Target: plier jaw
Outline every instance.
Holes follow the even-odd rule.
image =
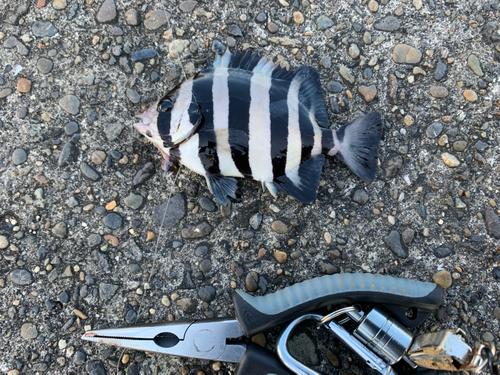
[[[228,343],[227,340],[242,337],[244,333],[239,322],[235,319],[216,319],[212,320],[177,322],[169,322],[128,327],[104,329],[88,331],[81,337],[84,340],[122,347],[129,349],[210,360],[218,360],[228,362],[240,362],[246,350],[246,343]]]

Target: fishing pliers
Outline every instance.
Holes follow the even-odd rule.
[[[434,310],[440,305],[442,297],[442,288],[437,284],[410,280],[374,274],[349,273],[343,274],[327,275],[295,284],[265,296],[252,296],[236,289],[233,295],[233,299],[236,318],[224,318],[158,323],[119,328],[98,329],[86,332],[82,339],[136,350],[209,360],[238,363],[236,374],[245,375],[261,375],[265,374],[288,375],[296,373],[311,374],[316,372],[301,372],[287,363],[286,354],[286,334],[284,347],[277,348],[282,361],[274,353],[255,344],[236,340],[245,337],[251,337],[267,329],[299,317],[315,318],[316,314],[305,314],[328,305],[370,303],[384,307],[403,324],[408,327],[416,327]],[[351,311],[351,316],[361,319],[359,312]]]

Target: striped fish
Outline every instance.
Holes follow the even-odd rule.
[[[318,73],[314,68],[305,65],[291,72],[281,68],[274,63],[249,52],[231,54],[228,49],[223,56],[217,55],[215,61],[193,78],[186,81],[167,94],[155,105],[138,116],[142,121],[135,125],[136,129],[157,147],[164,156],[166,170],[175,159],[193,171],[205,177],[209,188],[220,204],[226,206],[228,197],[236,198],[237,188],[235,177],[252,179],[261,182],[275,198],[279,190],[305,203],[315,200],[325,155],[335,156],[342,161],[359,177],[370,182],[374,181],[377,164],[377,148],[381,139],[382,121],[379,112],[371,113],[342,126],[337,130],[328,129],[329,123]]]

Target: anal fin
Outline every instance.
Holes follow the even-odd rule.
[[[220,175],[211,174],[207,174],[206,177],[208,187],[219,203],[225,207],[227,206],[227,198],[225,197],[237,198],[236,192],[237,190],[237,181],[233,178]]]
[[[275,179],[275,184],[278,190],[290,195],[302,203],[308,203],[316,200],[316,195],[319,184],[319,180],[321,175],[322,167],[325,159],[324,155],[318,155],[307,160],[299,166],[298,173],[299,181],[295,182],[285,175]]]

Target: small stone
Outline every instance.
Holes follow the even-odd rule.
[[[110,234],[106,234],[104,237],[105,241],[109,244],[114,247],[116,247],[119,245],[119,241],[118,238]],[[130,242],[134,242],[135,245],[135,242],[131,240],[130,241]]]
[[[408,115],[406,115],[403,120],[403,121],[406,126],[410,126],[414,125],[415,121],[415,120],[412,116]]]
[[[401,243],[401,237],[400,233],[396,230],[392,230],[388,236],[383,239],[386,246],[396,255],[402,258],[407,258],[409,254],[408,250],[405,245]]]
[[[156,50],[152,49],[143,49],[143,50],[136,52],[135,51],[132,55],[132,61],[134,62],[141,61],[149,59],[154,58],[157,54]]]
[[[489,235],[497,239],[500,239],[500,220],[499,216],[495,213],[494,209],[490,207],[486,207],[484,218],[486,229]]]
[[[58,29],[50,22],[46,21],[37,21],[32,24],[32,32],[34,36],[39,37],[51,37],[58,33]]]
[[[152,218],[156,223],[161,225],[167,228],[171,228],[178,224],[182,218],[184,218],[186,214],[186,202],[184,196],[181,194],[177,194],[161,205],[154,210]]]
[[[215,203],[210,199],[206,197],[203,197],[198,200],[199,204],[202,209],[209,212],[213,212],[217,210]]]
[[[100,6],[96,16],[97,21],[101,23],[109,23],[115,20],[117,16],[117,11],[116,6],[114,0],[104,0],[102,4]]]
[[[445,270],[441,270],[434,274],[432,278],[435,283],[442,286],[442,287],[446,289],[452,285],[452,278],[450,272],[449,272]]]
[[[97,181],[101,179],[102,178],[100,174],[86,162],[82,162],[80,165],[80,170],[84,176],[93,181]]]
[[[59,103],[60,107],[70,114],[75,115],[79,113],[80,102],[78,98],[76,96],[72,95],[65,95],[64,97],[60,99]]]
[[[459,166],[460,165],[460,161],[453,155],[445,152],[441,154],[441,157],[444,163],[449,167],[454,168]]]
[[[88,246],[91,247],[98,246],[101,242],[102,239],[100,235],[96,233],[93,233],[88,236],[87,241]]]
[[[334,24],[333,20],[323,15],[321,15],[317,20],[317,26],[318,30],[325,30],[333,26]]]
[[[332,61],[331,57],[326,55],[327,56],[323,56],[320,61],[320,65],[326,69],[330,69],[332,65]]]
[[[125,125],[121,123],[104,123],[104,130],[106,137],[109,141],[113,141],[117,139],[121,134],[123,130],[125,127]]]
[[[287,258],[287,254],[285,252],[274,249],[273,252],[273,257],[281,264],[285,262]]]
[[[128,10],[127,10],[125,14],[125,19],[127,23],[128,24],[132,26],[137,26],[138,24],[138,17],[137,10],[132,8]]]
[[[467,142],[465,141],[457,141],[453,143],[453,147],[454,151],[456,151],[460,152],[464,150],[467,146]]]
[[[384,18],[375,22],[373,26],[376,30],[392,32],[398,30],[401,25],[401,21],[397,18],[393,16],[388,16]]]
[[[329,262],[324,261],[320,260],[321,261],[318,261],[316,265],[320,273],[327,274],[331,275],[332,274],[338,273],[339,271],[338,267],[335,266]]]
[[[148,12],[145,16],[144,23],[145,27],[149,30],[156,30],[160,28],[162,26],[167,23],[167,20],[170,16],[170,14],[164,10],[155,10]]]
[[[31,87],[31,81],[25,78],[21,78],[17,83],[17,84],[16,88],[18,92],[24,93],[28,93],[30,91]]]
[[[250,226],[255,230],[257,230],[259,227],[262,221],[262,215],[259,213],[254,213],[256,214],[252,215],[249,221]]]
[[[454,254],[455,252],[451,249],[444,246],[439,246],[441,247],[437,247],[433,252],[436,257],[440,259],[445,258],[449,256]]]
[[[349,45],[348,52],[349,56],[353,59],[355,59],[359,58],[361,52],[359,48],[356,44],[353,43]]]
[[[481,336],[482,339],[487,342],[492,343],[493,343],[495,339],[494,335],[490,332],[484,332]]]
[[[410,228],[407,228],[403,231],[402,236],[403,241],[406,245],[410,245],[414,238],[414,234],[415,234],[414,230]]]
[[[0,249],[6,249],[9,245],[9,241],[7,237],[2,235],[0,235]]]
[[[212,227],[206,222],[202,222],[196,225],[188,225],[181,230],[181,236],[184,238],[188,239],[192,239],[201,238],[207,236],[211,233],[212,229]]]
[[[479,58],[474,54],[472,54],[468,57],[467,64],[472,70],[476,75],[481,77],[484,76],[484,72],[483,72],[481,64]]]
[[[189,44],[189,40],[176,39],[169,44],[169,53],[170,57],[174,58],[178,58],[179,54],[181,54],[184,50]]]
[[[184,313],[188,314],[192,314],[196,312],[197,303],[192,299],[190,298],[181,298],[176,301],[177,303],[181,308]]]
[[[359,86],[358,91],[363,97],[366,102],[368,103],[372,101],[376,96],[377,94],[377,90],[375,85],[371,85],[369,86]]]
[[[24,163],[27,159],[27,154],[25,150],[21,148],[18,148],[17,150],[16,148],[12,154],[11,160],[14,165],[19,165]]]
[[[271,225],[271,229],[275,231],[276,233],[280,234],[284,234],[288,232],[288,227],[286,224],[279,220],[275,220]]]
[[[426,132],[426,136],[431,139],[434,139],[438,137],[441,133],[443,129],[443,124],[440,122],[435,122],[433,123],[427,127]]]
[[[91,156],[91,159],[94,164],[99,165],[103,163],[106,159],[106,157],[107,157],[105,152],[101,150],[97,150],[93,152]]]
[[[417,64],[421,61],[422,53],[417,49],[408,45],[404,44],[399,44],[394,47],[392,54],[393,61],[397,63],[410,64]]]
[[[53,63],[51,59],[45,58],[41,57],[43,58],[39,58],[37,62],[37,69],[43,74],[48,74],[53,68]]]
[[[32,275],[30,271],[27,270],[22,268],[12,270],[9,275],[9,279],[15,284],[22,286],[30,285],[34,280]]]
[[[99,286],[99,295],[102,300],[107,300],[112,298],[118,289],[119,288],[118,286],[113,284],[101,283]]]
[[[234,37],[239,37],[243,36],[241,29],[238,25],[234,24],[230,25],[229,25],[227,29],[229,35],[236,36]]]
[[[431,86],[429,90],[430,94],[435,98],[443,98],[447,97],[449,93],[447,88],[443,86]]]
[[[153,176],[155,172],[155,168],[153,163],[151,162],[147,162],[142,169],[137,172],[133,179],[133,188],[137,187],[141,185],[148,180]]]
[[[478,100],[478,96],[475,91],[471,90],[468,89],[463,92],[463,95],[466,100],[470,102],[475,102]]]
[[[297,11],[293,13],[293,19],[296,24],[300,24],[299,25],[304,23],[304,17],[302,13],[298,11]]]
[[[62,10],[66,8],[67,6],[66,0],[54,0],[52,4],[53,8],[57,10]]]
[[[122,224],[123,220],[121,216],[119,214],[112,212],[103,217],[103,221],[104,225],[112,229],[118,229]]]
[[[257,14],[255,21],[260,24],[262,24],[266,22],[267,20],[267,14],[265,12],[261,12]]]
[[[202,286],[198,291],[198,297],[204,302],[208,302],[212,301],[215,297],[216,295],[216,291],[214,287],[210,285],[206,286]]]
[[[21,327],[21,337],[25,339],[34,339],[38,337],[38,332],[36,326],[32,323],[24,323]]]
[[[270,22],[267,26],[268,29],[271,34],[272,34],[276,33],[279,29],[279,27],[276,23],[272,22]]]
[[[124,201],[125,205],[132,209],[136,210],[140,208],[142,205],[144,201],[144,197],[143,196],[139,194],[135,194],[131,192],[125,199]]]
[[[182,12],[187,13],[189,13],[193,11],[197,4],[197,1],[182,1],[179,6],[179,8]]]
[[[126,93],[127,97],[131,102],[135,104],[139,103],[141,98],[139,94],[136,90],[128,88],[127,87]]]
[[[66,165],[70,163],[76,162],[78,159],[79,154],[79,150],[74,143],[70,141],[71,142],[67,142],[63,148],[58,160],[58,165],[61,167]]]
[[[5,88],[0,90],[0,99],[8,97],[12,93],[12,89],[8,88]]]
[[[378,11],[379,7],[379,5],[377,1],[375,0],[371,0],[368,2],[368,6],[369,10],[373,13],[376,13]]]
[[[327,90],[330,92],[334,93],[338,93],[342,92],[342,85],[338,82],[334,81],[330,81],[327,85]]]
[[[339,73],[342,78],[349,84],[352,86],[354,84],[355,80],[354,76],[352,74],[349,68],[345,67],[344,65],[340,65],[339,68]]]
[[[435,72],[434,77],[435,80],[438,81],[442,80],[446,75],[447,71],[447,65],[441,61],[438,61]]]
[[[422,0],[413,0],[413,6],[414,6],[416,10],[420,10],[422,8],[423,4],[422,5]]]
[[[357,189],[354,193],[353,198],[351,199],[361,205],[362,205],[366,204],[369,198],[367,192],[363,189]]]
[[[64,222],[59,222],[61,223],[57,223],[52,229],[52,233],[57,237],[61,238],[65,238],[67,237],[68,231],[67,224]]]

